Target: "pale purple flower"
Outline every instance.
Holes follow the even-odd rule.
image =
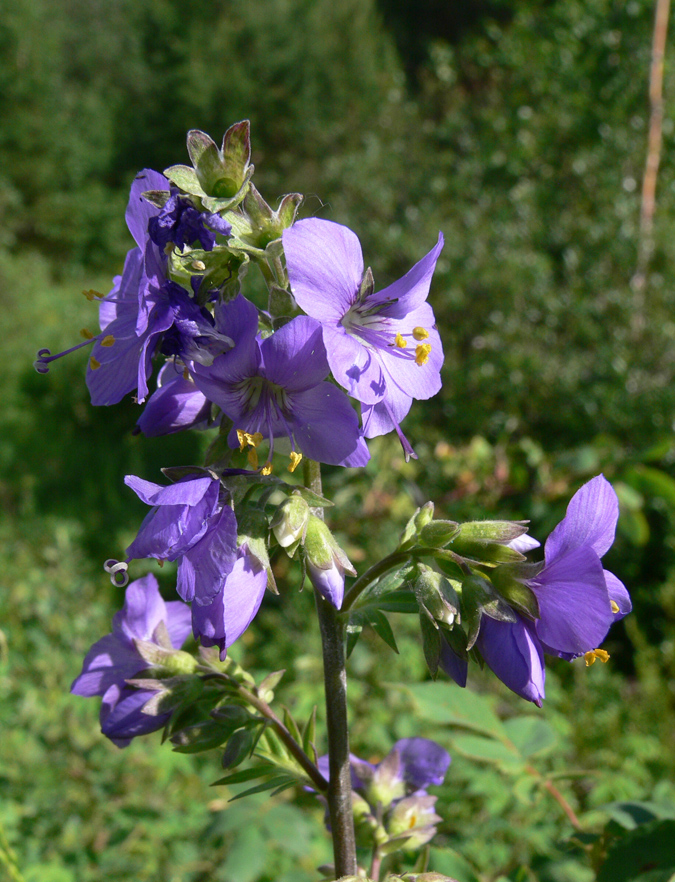
[[[219,646],[221,659],[225,658],[227,650],[246,630],[257,613],[262,601],[267,584],[267,574],[264,566],[248,549],[246,545],[238,547],[235,563],[223,581],[218,592],[208,605],[201,605],[196,601],[192,606],[192,623],[194,636],[205,646]]]
[[[428,399],[441,389],[440,371],[443,361],[443,352],[432,308],[426,303],[431,279],[443,244],[442,233],[435,247],[403,277],[378,293],[372,289],[372,276],[365,274],[360,243],[356,235],[346,227],[319,218],[298,222],[283,232],[283,242],[291,288],[298,305],[309,315],[321,322],[328,359],[333,376],[351,395],[362,403],[365,437],[374,437],[395,429],[401,434],[398,425],[409,410],[413,399]],[[410,445],[402,438],[407,455],[412,455]]]
[[[134,643],[135,639],[153,643],[168,648],[180,649],[190,633],[190,608],[180,601],[165,602],[160,595],[156,579],[151,573],[133,582],[126,589],[124,606],[113,618],[112,632],[95,643],[86,655],[81,674],[72,682],[71,693],[87,697],[102,695],[100,719],[102,732],[120,747],[126,746],[132,738],[162,728],[171,713],[154,716],[142,713],[143,706],[157,693],[128,686],[126,681],[133,678],[150,666],[141,656]],[[167,633],[170,646],[165,645]]]
[[[152,557],[162,560],[178,561],[177,592],[186,601],[208,604],[216,597],[236,560],[237,523],[233,510],[222,498],[220,480],[209,474],[188,477],[164,487],[131,475],[125,477],[125,483],[147,504],[154,507],[142,523],[136,538],[126,551],[129,559]]]
[[[305,316],[297,317],[262,341],[258,336],[258,313],[255,306],[240,296],[216,309],[216,327],[230,335],[235,344],[232,350],[216,358],[210,366],[193,364],[191,370],[196,386],[233,421],[234,426],[228,440],[231,447],[238,447],[243,435],[252,436],[259,432],[270,444],[269,459],[271,463],[275,438],[288,438],[292,451],[301,453],[314,460],[330,464],[356,466],[366,465],[369,455],[358,425],[358,418],[344,393],[326,380],[329,369],[319,323]]]

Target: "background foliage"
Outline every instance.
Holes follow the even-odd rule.
[[[407,270],[444,231],[446,244],[433,285],[433,302],[446,347],[445,389],[433,402],[416,404],[405,426],[421,458],[406,466],[391,439],[377,440],[369,468],[351,477],[329,469],[327,488],[337,504],[332,522],[360,567],[390,548],[392,532],[427,498],[454,520],[492,515],[532,518],[532,533],[545,537],[579,483],[601,470],[614,482],[622,504],[619,540],[606,564],[632,587],[636,613],[610,634],[608,667],[552,664],[542,719],[551,733],[531,763],[555,780],[591,835],[635,817],[615,803],[651,801],[645,824],[672,819],[675,644],[675,444],[673,436],[675,186],[672,66],[666,65],[664,143],[657,195],[656,245],[644,292],[630,286],[637,262],[639,201],[648,120],[647,87],[654,5],[646,0],[495,0],[462,5],[431,0],[267,0],[255,4],[194,0],[188,16],[178,0],[63,0],[0,2],[0,301],[5,319],[0,440],[0,592],[0,822],[26,882],[114,879],[221,880],[315,879],[314,867],[328,859],[320,808],[302,795],[302,812],[286,800],[226,804],[232,793],[205,786],[218,776],[217,763],[174,755],[151,738],[120,752],[99,737],[95,704],[66,694],[86,648],[104,632],[120,599],[100,570],[102,559],[122,553],[145,509],[121,483],[129,471],[157,481],[160,466],[199,460],[203,438],[133,438],[134,404],[92,410],[83,381],[84,357],[58,363],[46,378],[29,367],[36,349],[69,346],[96,318],[79,290],[107,290],[129,244],[122,213],[135,171],[184,161],[186,129],[198,127],[218,138],[235,119],[251,118],[257,186],[270,201],[293,189],[307,194],[304,212],[349,224],[359,233],[379,286]],[[371,633],[359,644],[351,661],[354,751],[374,758],[387,752],[393,739],[422,732],[439,738],[456,756],[441,796],[442,831],[433,865],[459,879],[582,882],[595,878],[581,846],[567,846],[573,827],[536,777],[492,757],[449,718],[431,717],[404,687],[427,677],[417,637],[395,621],[400,652],[396,657]],[[260,671],[288,669],[279,694],[303,715],[321,701],[310,595],[294,593],[295,570],[279,559],[290,580],[281,601],[271,598],[237,652],[241,661]],[[479,673],[471,685],[501,720],[535,713]],[[439,682],[439,695],[471,697]]]

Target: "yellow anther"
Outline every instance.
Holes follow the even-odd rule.
[[[88,340],[90,340],[94,338],[94,336],[88,329],[84,328],[80,330],[80,335],[84,338]]]
[[[247,459],[249,464],[252,469],[257,470],[259,462],[257,452],[254,448],[250,448],[247,455]]]
[[[429,358],[429,355],[431,351],[431,344],[422,343],[417,346],[415,352],[415,361],[418,366],[422,366],[426,364]]]
[[[261,470],[261,474],[265,476],[270,475],[272,472],[272,463],[268,460],[265,465]]]
[[[237,429],[236,432],[240,447],[240,452],[243,452],[247,446],[246,433],[242,430]]]
[[[182,376],[185,381],[186,379],[186,381],[190,379],[189,371],[188,371],[187,367],[186,367],[183,372]]]
[[[247,434],[247,441],[251,446],[256,447],[262,442],[263,436],[261,432],[257,432],[252,434]]]
[[[612,613],[617,614],[620,610],[620,609],[617,603],[613,600],[611,600],[611,607]]]
[[[415,340],[420,341],[427,339],[429,336],[429,332],[424,328],[420,326],[416,326],[413,330],[412,334]]]
[[[290,464],[288,467],[289,472],[293,473],[302,459],[302,454],[291,450],[290,455]]]
[[[105,347],[109,347],[113,346],[115,342],[115,338],[111,335],[108,335],[101,340],[101,346]]]
[[[102,298],[103,295],[96,291],[92,289],[88,290],[85,290],[82,292],[87,300],[92,301],[96,298]]]
[[[403,349],[407,347],[407,342],[400,333],[396,333],[395,342],[395,346],[399,348]]]
[[[100,368],[101,366],[100,362],[98,362],[92,355],[89,360],[89,364],[91,369],[96,370]]]
[[[595,663],[596,660],[600,660],[603,664],[609,660],[610,656],[608,652],[602,649],[595,649],[584,654],[584,657],[586,666],[590,666]]]
[[[159,566],[161,568],[164,566],[165,562],[165,560],[163,559],[156,559]]]

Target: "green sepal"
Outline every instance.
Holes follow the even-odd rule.
[[[492,575],[492,581],[499,594],[506,600],[509,605],[515,609],[522,615],[531,620],[537,620],[540,616],[539,604],[535,593],[522,580],[515,577],[513,573],[514,568],[507,566],[496,568]]]
[[[460,525],[454,521],[446,520],[432,520],[421,528],[419,535],[419,540],[422,545],[433,548],[441,548],[449,544],[452,540],[460,531]]]
[[[257,687],[257,693],[262,700],[270,704],[274,697],[274,690],[281,680],[286,672],[286,669],[281,669],[266,676]]]
[[[167,649],[152,642],[133,638],[133,644],[137,651],[148,664],[166,671],[174,675],[191,674],[195,671],[198,664],[197,660],[190,654],[181,650]]]
[[[464,539],[461,533],[452,541],[452,550],[466,560],[490,566],[494,566],[504,563],[518,563],[526,560],[525,556],[515,549],[503,544],[488,541],[484,542],[471,539]]]
[[[491,520],[467,522],[460,524],[461,538],[481,542],[495,542],[505,544],[527,533],[527,524],[522,522]]]
[[[240,764],[246,758],[251,755],[257,742],[256,734],[249,729],[237,729],[229,740],[224,751],[221,763],[224,769],[233,768]]]
[[[362,634],[364,625],[359,621],[350,620],[346,627],[346,638],[345,655],[348,660]]]
[[[167,190],[149,190],[151,191],[146,191],[141,194],[142,198],[149,202],[156,207],[162,209],[168,201],[170,197],[170,192]]]
[[[192,168],[188,166],[179,164],[170,167],[164,170],[164,174],[169,180],[173,184],[188,194],[197,196],[202,198],[207,196],[199,181],[196,171]]]
[[[269,521],[263,509],[252,506],[247,506],[237,511],[237,520],[238,530],[237,543],[239,547],[245,545],[250,555],[254,557],[265,570],[267,575],[267,588],[274,594],[279,594],[269,558],[267,542],[269,530]]]
[[[421,608],[425,609],[433,620],[440,621],[451,628],[460,618],[460,603],[457,589],[461,589],[460,583],[454,583],[444,575],[433,570],[425,565],[418,564],[418,577],[415,582],[415,594]]]
[[[485,615],[496,620],[513,623],[517,621],[517,615],[511,608],[499,595],[491,583],[484,577],[474,573],[464,578],[462,583],[461,604],[462,622],[466,626],[467,636],[467,650],[471,649],[474,645],[478,636],[482,616]]]
[[[158,716],[172,711],[183,704],[193,704],[198,701],[203,691],[203,682],[200,677],[186,676],[179,676],[156,680],[148,680],[141,677],[127,680],[127,684],[145,690],[151,690],[156,692],[142,708],[142,712],[151,716]]]
[[[430,523],[433,518],[434,510],[434,506],[433,502],[429,501],[419,508],[418,508],[409,520],[401,535],[397,549],[398,551],[407,550],[415,545],[420,533],[424,526]]]
[[[203,194],[202,200],[204,205],[209,211],[216,212],[238,205],[245,196],[254,167],[250,163],[250,123],[246,120],[235,124],[226,131],[220,151],[210,136],[199,130],[192,130],[188,133],[187,142],[188,152],[193,163],[196,178]]]

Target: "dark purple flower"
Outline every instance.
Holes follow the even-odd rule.
[[[346,396],[326,379],[329,369],[319,323],[305,316],[297,317],[263,341],[258,338],[258,313],[255,306],[240,296],[216,309],[216,327],[231,336],[235,344],[232,350],[216,358],[211,366],[195,364],[191,369],[197,387],[233,421],[234,427],[228,439],[232,448],[247,442],[256,445],[263,439],[270,441],[269,460],[271,464],[275,438],[289,439],[293,460],[298,461],[297,451],[316,461],[338,465],[361,466],[367,463],[369,455],[358,426],[358,419]]]
[[[190,376],[186,374],[186,370],[174,361],[170,361],[161,368],[158,377],[158,388],[149,398],[137,423],[138,430],[148,437],[159,436],[205,425],[210,415],[211,406],[203,394],[198,390]]]
[[[321,219],[308,219],[297,223],[283,232],[283,243],[292,290],[298,304],[306,313],[321,322],[328,359],[333,376],[353,397],[362,402],[365,437],[374,437],[395,429],[401,434],[398,425],[410,408],[412,399],[428,399],[441,389],[440,371],[443,361],[443,352],[432,309],[426,302],[431,279],[444,240],[441,233],[436,246],[402,278],[381,291],[374,293],[371,274],[365,274],[361,246],[355,234],[346,227]],[[402,438],[407,455],[413,455],[410,445]]]
[[[168,486],[157,485],[131,475],[125,477],[125,483],[147,504],[154,507],[145,518],[135,540],[127,549],[128,559],[152,557],[162,560],[178,561],[177,592],[184,600],[207,604],[216,597],[236,560],[237,525],[235,515],[230,506],[221,499],[220,480],[209,475],[190,476]]]
[[[155,577],[150,574],[133,582],[126,588],[124,608],[114,615],[112,632],[95,643],[86,655],[81,674],[72,682],[71,693],[87,697],[102,695],[100,719],[102,732],[120,747],[126,746],[133,737],[151,732],[163,727],[170,714],[151,716],[142,712],[143,705],[157,693],[128,686],[125,681],[133,678],[149,666],[133,644],[135,639],[151,642],[166,648],[180,649],[190,632],[190,608],[180,601],[165,602],[161,597]],[[165,645],[167,633],[171,646]]]
[[[149,220],[148,231],[151,240],[163,251],[170,242],[181,250],[185,246],[198,242],[205,251],[212,251],[216,240],[214,231],[226,236],[231,234],[231,224],[219,215],[199,211],[192,202],[189,196],[182,195],[176,188],[171,188],[171,196],[158,214]]]
[[[232,568],[223,581],[218,592],[208,605],[201,605],[196,601],[192,606],[192,623],[194,636],[205,646],[219,646],[221,659],[225,658],[227,649],[244,633],[257,613],[262,601],[267,583],[267,573],[262,563],[243,545],[237,549],[236,560]]]

